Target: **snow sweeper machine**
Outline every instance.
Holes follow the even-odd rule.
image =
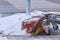
[[[50,35],[50,22],[53,26],[53,29],[56,30],[58,29],[58,27],[57,23],[60,24],[60,20],[56,19],[59,18],[60,18],[59,15],[60,17],[60,15],[53,14],[52,12],[52,14],[48,13],[50,14],[45,14],[43,13],[44,16],[33,16],[30,18],[23,21],[22,22],[22,27],[24,27],[25,28],[27,33],[31,33],[33,35],[38,35],[42,33],[43,31],[46,35]],[[26,0],[26,14],[30,16],[30,4],[31,6],[30,0]]]

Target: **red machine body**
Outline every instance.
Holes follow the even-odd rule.
[[[42,25],[42,20],[45,19],[43,17],[37,16],[27,20],[27,21],[24,21],[22,23],[23,26],[25,27],[27,30],[26,30],[27,33],[31,33],[32,32],[32,27],[34,27],[34,30],[37,30],[38,26],[41,24]],[[40,18],[42,19],[39,21]],[[37,22],[39,23],[37,24]],[[38,21],[39,21],[39,22]]]

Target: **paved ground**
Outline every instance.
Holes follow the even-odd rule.
[[[58,36],[59,35],[51,36],[53,35],[49,36],[26,36],[16,35],[14,36],[7,36],[7,39],[10,40],[59,40],[60,39],[60,35]]]
[[[8,40],[60,40],[60,30],[55,30],[51,29],[51,35],[46,36],[46,35],[33,36],[20,35],[7,35],[1,37],[7,37]]]

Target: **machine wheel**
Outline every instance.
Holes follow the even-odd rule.
[[[56,30],[58,29],[58,24],[57,26],[53,26],[53,29]]]

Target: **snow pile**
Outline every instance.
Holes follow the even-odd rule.
[[[60,12],[54,12],[50,11],[52,12],[44,12],[47,14],[55,14],[60,15]]]
[[[37,16],[37,15],[41,16],[45,16],[42,14],[45,12],[34,10],[36,11],[31,12],[31,15],[27,15],[24,13],[18,13],[7,17],[1,18],[0,19],[0,32],[1,30],[4,34],[9,35],[7,34],[12,35],[25,35],[27,33],[25,32],[26,30],[21,31],[22,24],[21,26],[22,21],[30,18],[33,16]]]
[[[20,13],[10,16],[2,18],[0,18],[0,30],[3,31],[4,34],[17,34],[15,35],[19,34],[23,34],[23,31],[25,34],[25,30],[21,31],[21,27],[22,25],[21,24],[23,20],[28,18],[30,17],[24,14],[18,14]]]
[[[0,37],[0,40],[9,40],[5,37]]]
[[[36,10],[35,10],[31,12],[31,16],[45,16],[42,14],[46,14],[44,12]]]
[[[43,12],[35,10],[36,11],[31,12],[31,15],[27,15],[22,13],[18,13],[11,16],[6,17],[2,18],[0,18],[0,31],[1,31],[5,34],[13,34],[11,35],[15,34],[17,35],[21,34],[21,35],[25,34],[25,30],[21,31],[22,24],[21,26],[21,24],[23,20],[31,18],[32,16],[36,16],[41,14],[41,17]]]

